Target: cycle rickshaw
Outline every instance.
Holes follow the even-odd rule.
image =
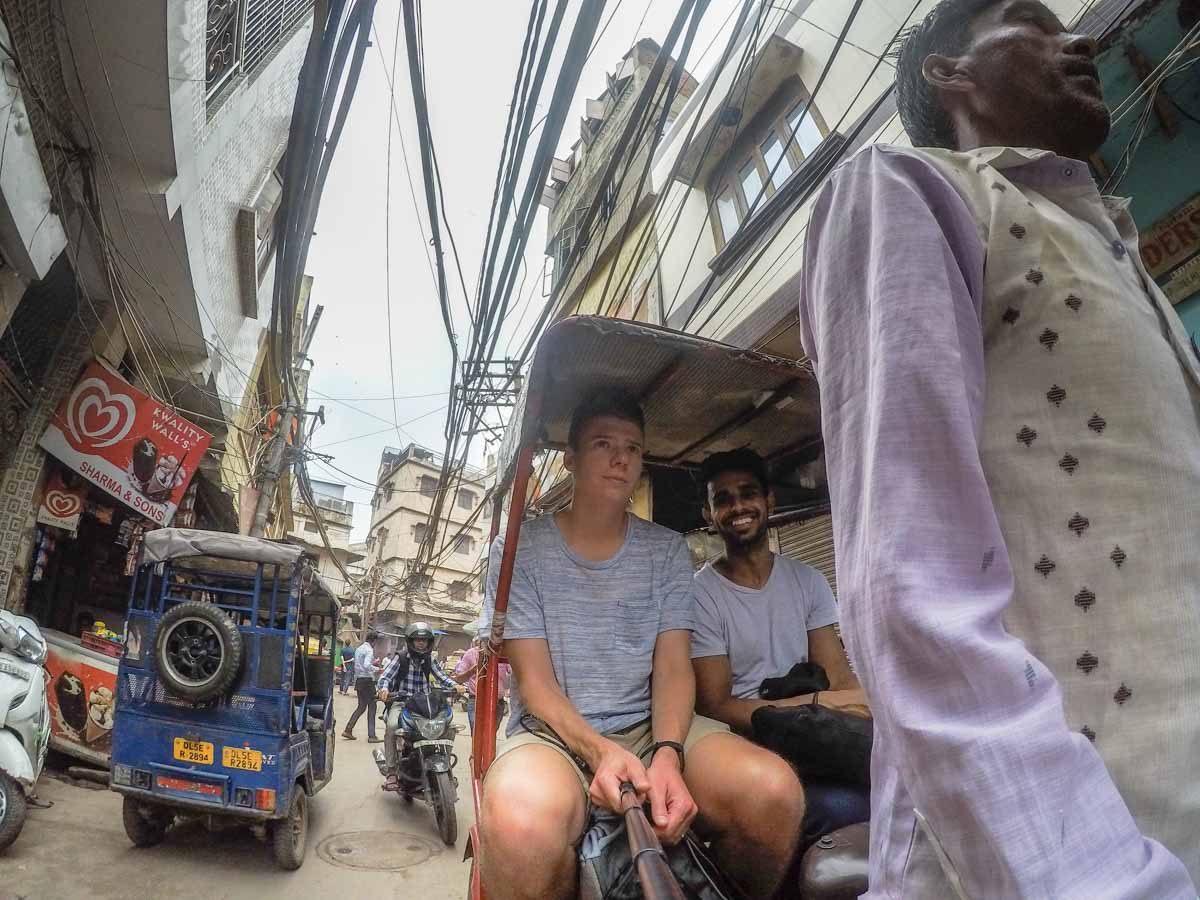
[[[654,520],[680,530],[679,522],[689,515],[699,520],[692,473],[709,453],[751,445],[777,468],[791,460],[815,458],[821,446],[817,384],[810,366],[650,325],[602,317],[579,316],[560,321],[542,336],[527,380],[500,448],[492,538],[498,533],[506,496],[509,504],[486,666],[478,682],[471,766],[476,819],[480,813],[483,780],[496,755],[497,678],[516,549],[525,512],[535,451],[565,449],[572,410],[585,392],[598,384],[621,386],[640,399],[647,423],[644,465],[652,475]],[[799,891],[807,898],[856,897],[866,890],[866,826],[852,826],[825,836],[805,856]],[[636,855],[644,895],[649,898],[680,896],[661,852],[645,846]],[[630,834],[645,842],[655,840],[632,799],[627,814]],[[485,898],[476,864],[472,866],[470,900]],[[479,830],[471,827],[468,855],[479,855]]]

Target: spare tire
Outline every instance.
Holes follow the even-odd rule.
[[[185,602],[172,607],[159,621],[155,643],[155,659],[159,676],[170,692],[190,701],[202,701],[222,696],[230,689],[241,671],[244,655],[244,641],[236,624],[217,606],[200,602]]]

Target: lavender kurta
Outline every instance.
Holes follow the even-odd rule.
[[[1200,461],[1200,371],[1178,322],[1138,260],[1135,228],[1124,203],[1100,197],[1085,165],[1040,151],[989,148],[962,154],[874,146],[839,167],[818,200],[809,229],[800,315],[803,342],[818,369],[834,522],[843,635],[875,713],[871,898],[1196,898],[1190,877],[1200,870]]]

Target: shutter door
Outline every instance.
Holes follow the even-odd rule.
[[[780,554],[812,566],[825,575],[835,596],[837,591],[834,546],[831,514],[821,516],[781,526],[778,530]]]

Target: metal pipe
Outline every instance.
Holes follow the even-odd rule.
[[[621,785],[621,801],[631,856],[635,861],[644,897],[648,900],[686,900],[669,866],[666,855],[657,837],[652,830],[632,784],[626,782]]]

